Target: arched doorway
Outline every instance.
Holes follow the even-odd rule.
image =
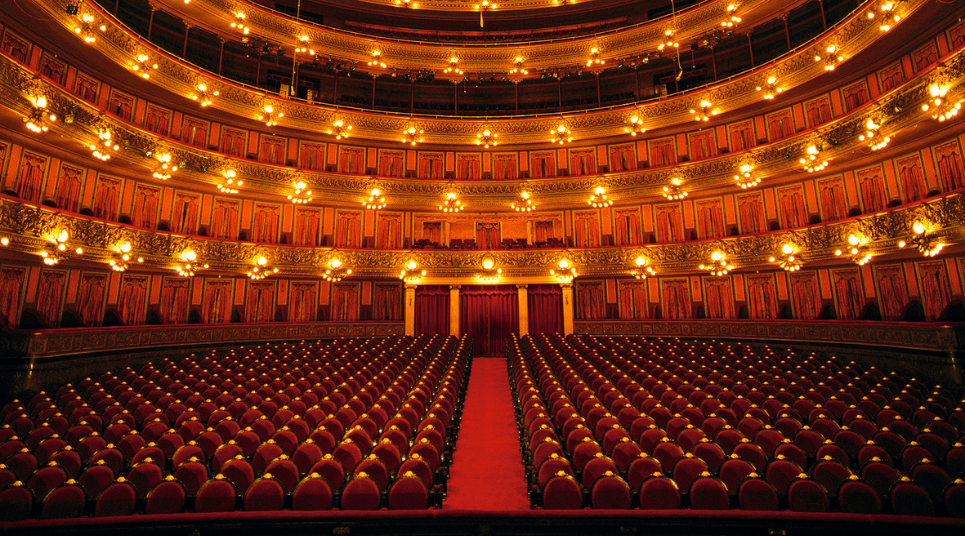
[[[513,333],[518,335],[519,325],[519,294],[515,285],[491,285],[489,286],[463,286],[459,292],[460,306],[459,312],[460,324],[460,333],[469,335],[473,339],[475,357],[491,357],[504,356],[505,342],[510,340]]]

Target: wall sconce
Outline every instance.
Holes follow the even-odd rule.
[[[645,258],[639,255],[634,261],[637,268],[629,272],[637,279],[643,280],[648,277],[652,277],[656,275],[656,273],[653,268],[649,266],[649,261]]]
[[[328,129],[327,133],[335,136],[337,140],[340,139],[349,137],[350,134],[353,127],[340,118],[333,121],[332,126]]]
[[[571,132],[565,124],[561,122],[555,129],[551,130],[551,143],[563,145],[564,144],[572,141]]]
[[[519,193],[520,201],[511,205],[514,210],[518,212],[530,212],[536,209],[536,207],[532,202],[530,194],[528,191],[523,191]]]
[[[733,269],[733,265],[728,264],[723,254],[718,251],[714,251],[711,256],[711,263],[706,265],[702,264],[699,267],[700,270],[708,270],[712,276],[721,276],[726,275],[729,271]]]
[[[150,62],[150,57],[144,53],[139,53],[131,64],[132,70],[144,79],[150,79],[150,70],[156,70],[159,65],[155,62]]]
[[[238,31],[244,35],[248,35],[250,33],[250,29],[245,23],[246,15],[242,12],[234,12],[235,20],[230,25],[231,28]]]
[[[749,163],[740,164],[739,173],[734,176],[734,178],[739,187],[743,189],[748,189],[758,185],[763,180],[759,177],[753,174],[753,166]]]
[[[518,55],[514,59],[513,69],[512,67],[508,72],[508,79],[514,83],[518,83],[522,80],[524,76],[528,75],[528,70],[524,68],[523,64],[524,58]]]
[[[935,241],[927,235],[925,225],[920,221],[916,220],[912,225],[912,229],[914,233],[911,242],[925,257],[933,257],[940,253],[944,247],[943,243]],[[903,240],[898,243],[899,248],[905,248],[907,243]]]
[[[872,253],[864,249],[861,244],[862,240],[855,234],[850,234],[848,238],[848,247],[847,251],[850,256],[851,260],[860,266],[867,264],[872,259]],[[835,251],[835,256],[842,256],[845,252],[839,249]]]
[[[600,59],[599,56],[600,52],[599,48],[594,46],[590,51],[590,56],[586,64],[587,67],[597,66],[601,66],[605,64],[605,60]]]
[[[458,195],[454,190],[447,193],[443,204],[439,206],[440,210],[447,213],[452,213],[461,211],[466,207],[457,199]]]
[[[962,100],[953,103],[945,99],[950,87],[936,83],[932,83],[929,87],[929,92],[930,98],[926,103],[922,105],[922,110],[926,112],[932,110],[932,118],[942,122],[957,116],[962,106]]]
[[[806,155],[800,159],[800,162],[805,169],[810,173],[820,171],[827,167],[828,163],[827,161],[820,158],[822,147],[815,144],[811,144],[806,149]]]
[[[371,51],[371,59],[368,63],[368,66],[373,67],[379,67],[385,69],[386,65],[381,58],[381,51],[377,48]]]
[[[884,0],[878,7],[878,14],[873,8],[868,12],[867,16],[870,21],[877,17],[881,19],[879,26],[879,30],[883,32],[891,31],[889,30],[901,20],[901,16],[896,13],[896,6],[899,0]]]
[[[92,44],[96,41],[96,37],[91,27],[93,25],[95,18],[91,13],[85,12],[80,17],[81,24],[73,29],[75,33],[83,38],[84,42],[88,44]],[[98,28],[102,31],[106,31],[106,24],[102,23]]]
[[[663,187],[663,191],[662,195],[669,200],[679,200],[688,196],[688,192],[683,189],[681,179],[676,177],[671,180],[671,184]]]
[[[243,181],[239,180],[236,180],[236,171],[229,169],[223,171],[224,180],[216,186],[222,193],[229,194],[237,194],[239,190],[236,188],[243,185]]]
[[[891,137],[887,136],[878,136],[881,125],[876,122],[874,118],[869,118],[865,124],[866,131],[859,136],[859,140],[868,142],[869,147],[874,151],[885,148],[891,142]]]
[[[209,95],[207,85],[203,82],[196,85],[196,92],[191,95],[191,99],[199,103],[203,107],[209,106],[212,102],[211,96],[219,96],[220,91],[214,90]]]
[[[708,100],[704,99],[699,102],[700,109],[691,109],[690,113],[695,115],[695,119],[700,122],[704,122],[709,121],[710,117],[718,115],[718,110],[713,109],[713,104]]]
[[[624,130],[632,136],[636,136],[638,134],[643,134],[646,130],[643,125],[643,122],[638,113],[634,113],[628,120]]]
[[[606,194],[606,189],[602,186],[597,186],[587,201],[589,205],[595,208],[603,208],[611,206],[613,204],[613,200],[608,198]]]
[[[378,210],[384,208],[386,205],[386,198],[382,196],[379,188],[371,188],[368,200],[361,202],[365,208],[371,210]]]
[[[772,100],[779,94],[783,92],[783,88],[779,87],[778,79],[774,76],[769,76],[765,83],[765,85],[756,87],[756,91],[764,91],[763,99],[767,100]]]
[[[737,4],[732,3],[727,6],[726,11],[726,18],[721,23],[721,27],[729,29],[734,27],[743,20],[736,14],[737,7],[738,8]]]
[[[171,157],[170,153],[161,153],[157,154],[153,154],[155,161],[152,177],[162,180],[166,180],[170,178],[172,173],[177,171],[179,169],[177,165],[171,163]],[[147,156],[153,156],[150,151]]]
[[[443,72],[447,74],[458,75],[462,75],[463,71],[458,68],[459,59],[454,55],[449,58],[449,64],[447,68]]]
[[[132,258],[132,247],[130,242],[125,242],[119,246],[117,254],[109,262],[110,265],[113,271],[120,272],[126,271],[130,266],[130,262]],[[143,257],[136,257],[136,263],[143,263]]]
[[[273,105],[267,103],[263,108],[263,113],[258,115],[258,121],[264,121],[267,127],[271,127],[277,125],[277,120],[285,116],[283,112],[275,112]]]
[[[332,258],[329,263],[329,269],[324,272],[321,276],[324,279],[331,282],[337,282],[352,274],[352,270],[344,265],[338,258]]]
[[[30,100],[34,106],[29,116],[25,117],[24,121],[28,130],[37,133],[47,132],[49,128],[46,121],[55,122],[57,118],[56,114],[52,113],[47,110],[48,102],[44,95],[40,95]]]
[[[307,184],[303,181],[299,180],[293,183],[294,191],[288,198],[293,204],[305,204],[311,202],[313,199],[311,190],[307,190]]]
[[[481,132],[477,134],[476,145],[484,145],[484,147],[488,149],[491,145],[495,147],[498,143],[498,136],[490,127],[486,126]]]
[[[575,267],[571,266],[567,259],[560,259],[558,263],[558,270],[551,269],[550,272],[560,283],[571,283],[578,275]]]
[[[662,51],[666,48],[679,48],[679,43],[673,38],[675,31],[674,29],[667,29],[664,33],[664,39],[657,48],[658,51]]]
[[[418,265],[414,260],[410,260],[406,265],[401,272],[400,277],[406,284],[418,284],[426,274],[425,270],[418,271]]]
[[[278,268],[269,268],[267,265],[267,257],[261,256],[255,261],[255,265],[247,273],[248,277],[253,280],[260,280],[264,279],[270,275],[278,272]]]
[[[108,161],[111,157],[111,152],[115,152],[119,150],[120,146],[112,141],[112,135],[110,131],[106,129],[100,129],[98,135],[99,141],[89,146],[93,156],[102,161]]]
[[[425,132],[421,129],[418,129],[414,124],[410,123],[403,131],[402,138],[402,143],[414,146],[418,143],[423,142],[422,134]]]
[[[51,240],[52,244],[51,247],[40,252],[44,264],[50,266],[58,264],[66,255],[71,246],[68,242],[70,238],[67,230],[62,230]],[[84,250],[80,247],[76,247],[73,252],[78,255],[82,255]]]
[[[310,39],[308,35],[302,35],[298,38],[301,45],[295,48],[295,53],[307,53],[313,56],[315,55],[315,50],[307,46]]]
[[[210,268],[208,264],[197,264],[197,255],[195,251],[189,249],[182,253],[181,258],[181,262],[174,267],[180,276],[185,277],[194,277],[197,271]]]
[[[829,44],[825,49],[825,56],[823,56],[819,53],[814,56],[814,61],[819,62],[823,59],[825,59],[824,71],[835,71],[836,65],[844,61],[843,55],[841,55],[839,47],[833,44]]]
[[[797,249],[794,245],[787,243],[782,246],[781,253],[779,256],[773,256],[769,258],[769,262],[778,264],[783,270],[791,272],[800,270],[803,264],[803,260],[800,256],[796,256]]]
[[[477,281],[484,284],[493,284],[499,281],[501,277],[501,269],[495,267],[494,260],[488,256],[483,259],[482,272],[477,274]]]

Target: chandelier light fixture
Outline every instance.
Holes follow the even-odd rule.
[[[455,55],[451,55],[449,59],[449,63],[447,68],[442,72],[448,75],[454,76],[463,74],[463,72],[458,66],[459,59]]]
[[[27,129],[35,133],[47,132],[49,128],[47,122],[56,122],[57,115],[47,110],[48,102],[44,95],[38,95],[37,97],[30,99],[34,107],[29,116],[25,117],[24,120]]]
[[[490,0],[481,0],[479,3],[475,4],[475,8],[480,14],[480,28],[484,27],[483,12],[488,9],[493,10],[497,9],[497,5],[495,3],[491,3]]]
[[[115,255],[109,262],[112,270],[118,272],[124,272],[129,268],[132,260],[132,247],[130,241],[122,243],[118,248],[118,251]],[[136,263],[143,263],[143,257],[136,257]]]
[[[370,190],[368,199],[362,202],[362,204],[366,209],[373,210],[378,210],[384,208],[386,205],[386,199],[379,188],[375,187]]]
[[[821,53],[819,53],[814,56],[815,62],[825,61],[824,70],[827,71],[834,71],[837,65],[838,64],[844,61],[844,57],[841,53],[840,48],[834,44],[830,44],[825,48],[823,57]]]
[[[531,212],[536,209],[536,207],[531,200],[531,196],[529,192],[525,190],[519,193],[520,200],[515,203],[511,205],[514,210],[518,212]]]
[[[729,29],[733,28],[742,21],[741,17],[737,16],[738,4],[732,3],[727,6],[726,11],[725,19],[721,23],[721,27]]]
[[[588,204],[595,208],[603,208],[611,206],[613,204],[613,200],[607,197],[605,187],[601,185],[596,187],[594,191],[588,199]]]
[[[638,113],[633,113],[629,118],[625,127],[624,126],[624,131],[632,136],[636,136],[638,134],[642,134],[646,132],[646,129],[644,128],[642,119]]]
[[[313,200],[312,191],[307,189],[307,185],[303,180],[298,180],[293,183],[294,192],[288,196],[289,201],[295,204],[305,204],[310,202]]]
[[[324,280],[332,282],[337,282],[352,274],[352,270],[344,265],[339,259],[333,257],[329,262],[329,267],[321,276]]]
[[[772,100],[779,94],[783,92],[783,88],[780,87],[778,79],[772,75],[767,78],[764,85],[756,87],[756,91],[762,91],[764,100]]]
[[[135,57],[131,64],[131,69],[137,74],[144,79],[150,79],[150,70],[157,70],[159,65],[155,62],[151,62],[150,56],[142,52]]]
[[[91,13],[85,12],[80,17],[80,24],[76,27],[74,29],[75,34],[82,37],[85,43],[92,44],[96,42],[96,37],[92,28],[95,18]],[[101,31],[106,31],[106,24],[102,23],[99,27]]]
[[[668,48],[676,49],[679,48],[679,44],[674,38],[675,30],[669,27],[664,33],[664,38],[657,48],[659,51],[663,51]]]
[[[605,64],[605,60],[600,59],[600,51],[598,47],[595,46],[590,49],[590,55],[586,63],[586,67],[592,67],[601,66]]]
[[[50,247],[45,249],[40,252],[44,264],[50,266],[58,264],[66,255],[71,246],[68,242],[70,238],[67,230],[62,230],[52,238]],[[76,247],[73,252],[78,255],[82,255],[84,250],[80,247]]]
[[[558,269],[551,269],[550,272],[553,277],[558,281],[562,283],[571,283],[578,275],[576,269],[572,266],[568,260],[564,258],[559,260],[558,265]]]
[[[194,277],[197,271],[210,268],[208,264],[201,264],[197,263],[197,255],[194,250],[188,249],[182,253],[179,263],[175,267],[175,269],[181,277]]]
[[[922,111],[928,112],[932,111],[932,118],[942,122],[953,118],[957,116],[962,106],[962,99],[956,102],[952,102],[946,98],[949,88],[947,85],[943,85],[939,83],[932,83],[929,87],[929,100],[922,105]]]
[[[912,229],[914,234],[910,241],[913,246],[926,257],[934,257],[943,250],[944,246],[942,242],[934,240],[926,234],[926,227],[921,221],[917,220],[912,224]],[[900,248],[905,248],[908,244],[903,240],[898,243]]]
[[[248,35],[250,32],[250,28],[246,25],[245,21],[246,17],[245,13],[239,11],[234,13],[235,19],[230,25],[232,29],[239,32],[244,35]]]
[[[489,126],[485,126],[481,132],[477,133],[476,145],[482,145],[487,149],[491,146],[495,147],[498,143],[498,135]]]
[[[483,261],[481,272],[477,274],[477,281],[483,284],[495,284],[501,279],[501,268],[497,268],[494,261],[491,256],[486,256]]]
[[[119,150],[119,145],[113,142],[110,130],[103,128],[98,131],[98,141],[90,145],[89,147],[94,157],[102,161],[108,161],[111,157],[111,153]]]
[[[868,19],[873,20],[877,18],[880,20],[879,26],[879,30],[883,32],[889,31],[901,20],[901,16],[896,11],[898,1],[890,0],[885,0],[878,5],[877,12],[873,7],[867,14]]]
[[[401,142],[405,144],[409,144],[413,146],[424,141],[422,136],[424,132],[422,129],[418,129],[416,125],[410,122],[403,131]]]
[[[307,53],[314,56],[316,51],[308,46],[310,39],[308,35],[301,35],[299,38],[300,45],[294,49],[296,53]]]
[[[371,58],[368,62],[367,65],[371,67],[382,68],[386,68],[386,64],[382,60],[382,54],[379,48],[374,48],[371,53]]]
[[[809,173],[824,170],[828,165],[828,161],[821,158],[822,146],[814,144],[809,144],[806,149],[806,155],[799,160],[801,164]]]
[[[223,175],[224,179],[216,186],[222,193],[229,194],[236,194],[240,191],[237,188],[243,185],[243,181],[239,180],[236,180],[236,172],[231,169],[223,170]]]
[[[712,276],[721,276],[726,275],[729,271],[733,269],[733,265],[730,265],[726,260],[723,254],[719,251],[714,251],[711,256],[711,262],[708,264],[701,264],[698,269],[709,271]]]
[[[572,141],[571,131],[568,128],[564,122],[560,122],[555,128],[551,130],[551,143],[563,145],[564,144]]]
[[[348,138],[352,129],[352,125],[346,124],[344,120],[340,118],[338,118],[333,121],[331,126],[327,132],[330,135],[334,135],[337,140],[344,138]]]
[[[524,60],[523,56],[517,55],[514,59],[514,63],[513,68],[509,70],[509,75],[528,75],[528,70],[524,68],[523,64]]]
[[[212,104],[212,96],[219,96],[219,91],[215,90],[209,93],[207,83],[201,82],[196,85],[196,92],[191,94],[191,99],[199,103],[202,107],[206,107]]]
[[[705,122],[709,121],[711,117],[715,116],[720,112],[713,108],[713,103],[706,99],[702,99],[699,104],[699,109],[690,109],[690,113],[695,115],[695,119],[699,122]]]
[[[267,127],[271,127],[277,125],[277,120],[285,116],[283,112],[276,112],[272,104],[265,104],[262,109],[263,113],[258,115],[258,121],[264,121]]]
[[[744,163],[740,165],[738,174],[735,175],[734,178],[738,186],[742,189],[748,189],[756,186],[760,183],[762,179],[753,173],[753,165],[749,163]]]
[[[671,181],[670,185],[664,186],[662,195],[669,200],[681,200],[688,196],[688,192],[682,188],[682,182],[680,178],[674,177]]]
[[[418,8],[419,4],[410,0],[395,0],[395,6],[414,8]]]
[[[782,246],[780,255],[770,257],[769,262],[778,264],[783,269],[786,271],[791,272],[800,270],[803,265],[803,259],[797,254],[798,250],[793,244],[786,243]]]
[[[400,277],[406,284],[418,284],[426,274],[425,270],[418,271],[418,265],[414,260],[410,260],[406,265],[401,272]]]
[[[874,118],[869,118],[865,124],[865,132],[859,136],[860,141],[867,142],[869,147],[874,151],[876,151],[887,147],[891,140],[891,136],[881,136],[879,133],[881,127],[880,123],[876,122]]]
[[[152,157],[155,161],[152,176],[155,178],[162,180],[167,180],[172,176],[171,174],[179,169],[177,165],[171,162],[172,158],[171,153],[154,153],[152,150],[147,153],[147,157]]]
[[[453,213],[462,211],[465,207],[458,199],[458,194],[454,190],[447,193],[442,205],[438,206],[440,210],[447,213]]]
[[[267,265],[268,261],[266,257],[261,256],[256,259],[255,264],[247,273],[248,277],[253,280],[260,280],[264,279],[270,275],[278,272],[278,268],[272,268]]]
[[[631,275],[637,279],[643,280],[648,277],[652,277],[656,275],[655,270],[649,265],[649,261],[642,256],[638,256],[634,261],[636,268],[630,271]]]
[[[857,265],[862,266],[871,261],[872,253],[864,247],[863,248],[861,238],[854,234],[850,234],[847,239],[848,243],[848,248],[844,250],[839,249],[835,251],[835,256],[841,256],[845,254],[845,251],[850,255],[851,260]]]

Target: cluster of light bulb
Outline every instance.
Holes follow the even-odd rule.
[[[817,172],[826,168],[829,162],[825,160],[819,160],[819,156],[821,151],[816,145],[812,144],[806,148],[806,156],[801,158],[800,161],[801,165],[809,172]]]
[[[851,258],[857,265],[862,266],[870,262],[872,255],[870,251],[862,251],[860,238],[854,234],[850,234],[848,238],[849,247],[847,251]],[[835,251],[835,255],[838,256],[844,255],[845,251],[839,249]]]
[[[945,100],[946,95],[949,89],[948,87],[937,83],[933,83],[929,87],[930,100],[922,105],[922,110],[927,112],[933,109],[932,118],[942,122],[957,116],[962,106],[962,100],[952,103]]]
[[[235,181],[236,175],[236,171],[228,169],[224,171],[223,174],[225,180],[217,186],[220,192],[227,194],[236,194],[240,191],[236,188],[243,185],[243,181],[239,180]]]
[[[119,248],[119,254],[116,258],[109,261],[112,270],[118,272],[124,272],[129,268],[132,257],[131,253],[132,247],[130,242],[124,242]],[[143,263],[143,257],[137,257],[136,262],[139,263]]]
[[[700,109],[690,109],[690,113],[695,115],[695,119],[699,122],[704,122],[709,121],[711,117],[715,116],[719,113],[717,109],[713,109],[713,104],[705,99],[700,101]]]
[[[400,274],[400,278],[407,284],[414,284],[419,283],[426,274],[426,270],[417,271],[418,265],[414,260],[410,260]]]
[[[643,121],[639,116],[635,114],[630,117],[627,125],[624,129],[627,134],[628,132],[631,136],[635,136],[639,133],[642,134],[646,131],[643,125]]]
[[[477,281],[484,284],[493,284],[499,281],[501,277],[501,268],[495,268],[495,264],[493,260],[487,257],[483,262],[483,272],[478,274],[477,275]]]
[[[250,29],[245,23],[246,15],[242,12],[235,12],[235,20],[230,25],[231,28],[242,33],[243,35],[247,35],[250,33]]]
[[[413,146],[424,141],[422,136],[425,130],[417,129],[415,125],[410,125],[403,130],[401,142],[405,144],[409,144]]]
[[[718,276],[726,275],[729,271],[733,269],[732,265],[728,264],[721,252],[716,251],[711,254],[711,263],[706,265],[702,264],[699,267],[700,270],[705,270],[709,271],[711,275]]]
[[[336,140],[344,138],[348,138],[352,129],[352,125],[348,125],[340,118],[333,121],[332,126],[328,129],[327,134],[336,136]]]
[[[110,131],[106,129],[101,129],[98,134],[99,141],[90,145],[89,147],[94,157],[102,161],[108,161],[111,157],[110,152],[115,152],[119,150],[120,146],[112,141],[112,135]]]
[[[448,192],[442,205],[438,206],[440,210],[447,213],[452,213],[461,211],[466,207],[457,198],[458,196],[456,192]]]
[[[372,188],[369,193],[370,194],[367,200],[363,201],[362,204],[366,209],[373,210],[378,210],[384,208],[386,205],[386,199],[379,188]]]
[[[915,221],[912,226],[914,234],[912,242],[921,253],[927,257],[933,257],[940,253],[944,248],[944,244],[940,242],[933,242],[926,234],[926,230],[924,224],[919,221]],[[898,243],[899,248],[906,248],[907,243],[903,240]]]
[[[879,8],[882,19],[883,19],[879,26],[879,30],[883,32],[890,31],[891,28],[901,20],[901,16],[895,12],[896,2],[892,0],[885,0],[880,6]],[[868,12],[867,16],[869,20],[875,19],[877,15],[874,10]]]
[[[764,86],[757,86],[755,90],[764,92],[763,98],[766,100],[772,100],[779,94],[783,92],[783,88],[778,85],[778,79],[774,76],[769,76]]]
[[[869,118],[865,124],[866,130],[864,133],[859,136],[860,141],[864,141],[868,142],[869,147],[874,151],[887,147],[891,140],[891,136],[877,136],[881,126],[879,123],[875,122],[874,118]]]
[[[303,181],[297,181],[293,183],[294,192],[287,197],[294,204],[305,204],[311,202],[313,199],[311,190],[307,190],[307,184]]]
[[[726,28],[732,28],[741,22],[742,20],[736,13],[737,5],[732,3],[728,5],[726,10],[728,15],[728,18],[721,22],[721,27]]]
[[[162,180],[166,180],[171,177],[171,173],[175,172],[179,169],[177,165],[171,163],[171,155],[168,153],[163,153],[156,156],[157,162],[156,167],[152,174],[153,177]]]
[[[572,141],[571,131],[567,127],[565,124],[561,123],[554,129],[550,131],[552,136],[551,143],[563,145],[564,144]]]
[[[645,258],[639,255],[635,260],[635,262],[637,269],[631,271],[631,275],[637,279],[643,280],[648,277],[652,277],[656,275],[655,270],[649,266],[649,261]]]
[[[378,49],[376,49],[371,52],[371,60],[366,64],[371,67],[375,67],[386,68],[386,64],[381,60],[381,51]]]
[[[520,194],[520,201],[511,205],[514,210],[518,212],[531,212],[537,208],[532,202],[531,198],[530,193],[526,191],[522,191]]]
[[[680,200],[688,196],[688,192],[682,188],[682,182],[680,178],[674,177],[676,178],[671,179],[671,184],[663,187],[663,191],[662,195],[669,200]]]
[[[246,273],[248,277],[253,280],[260,280],[264,279],[270,275],[278,272],[278,268],[267,268],[267,258],[261,255],[256,261],[254,266]]]
[[[796,248],[791,244],[787,243],[782,246],[782,256],[778,257],[770,256],[769,262],[778,264],[783,270],[791,272],[800,270],[803,264],[802,260],[797,256],[795,256]]]
[[[595,208],[603,208],[611,206],[613,204],[613,200],[608,198],[606,194],[606,189],[602,186],[597,186],[587,201],[589,205]]]
[[[65,254],[70,247],[68,243],[69,235],[66,230],[61,230],[54,239],[54,247],[52,251],[43,250],[40,254],[45,265],[52,266],[59,263],[63,254]],[[76,247],[74,251],[77,255],[82,255],[84,250],[80,247]]]
[[[181,255],[182,262],[175,266],[175,269],[181,277],[191,277],[195,276],[196,272],[202,269],[208,269],[209,265],[207,264],[199,265],[194,262],[197,260],[197,254],[192,250],[187,250]]]
[[[258,115],[258,120],[264,121],[267,127],[271,127],[277,125],[277,120],[285,116],[283,112],[275,113],[274,107],[270,104],[266,104],[263,108],[263,113]]]
[[[329,263],[329,269],[324,272],[321,276],[324,279],[331,282],[337,282],[352,274],[352,270],[349,268],[344,268],[342,263],[338,258],[333,258]]]
[[[739,187],[743,189],[748,189],[756,186],[761,183],[761,178],[753,174],[753,167],[750,163],[745,163],[740,165],[738,174],[735,175],[734,178]]]
[[[599,58],[599,54],[600,52],[598,47],[592,47],[590,51],[590,57],[587,61],[586,66],[588,67],[604,65],[606,61]]]
[[[832,44],[825,47],[826,56],[826,60],[824,68],[827,71],[834,71],[837,63],[840,63],[844,61],[844,57],[840,53],[839,49],[836,45]],[[816,54],[813,59],[817,62],[821,61],[823,58],[820,54]]]
[[[211,95],[215,96],[219,96],[219,91],[215,90],[209,96],[207,85],[204,83],[199,83],[196,87],[197,92],[191,95],[192,100],[196,101],[203,107],[209,106],[212,102]]]
[[[659,51],[663,51],[666,48],[679,48],[679,43],[673,39],[674,32],[675,33],[673,29],[667,29],[664,33],[665,38],[664,41],[660,43],[658,47],[657,47]]]
[[[561,259],[558,263],[558,270],[552,269],[550,271],[551,275],[561,283],[571,283],[578,275],[575,267],[571,266],[567,259]]]
[[[26,128],[35,133],[47,132],[49,128],[46,121],[54,122],[57,118],[56,114],[52,113],[48,113],[47,108],[48,103],[45,96],[40,95],[32,100],[34,108],[30,115],[24,119]]]
[[[146,53],[138,54],[131,66],[132,70],[144,79],[150,79],[150,70],[154,70],[158,69],[158,64],[155,62],[149,64],[150,58]]]
[[[498,135],[489,128],[488,127],[483,129],[483,131],[477,134],[476,145],[482,145],[486,148],[498,145]]]

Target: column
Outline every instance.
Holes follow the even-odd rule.
[[[404,315],[405,323],[405,335],[410,336],[415,336],[415,295],[417,286],[406,284],[404,297],[405,299],[405,311]]]
[[[518,289],[519,308],[519,337],[522,337],[528,334],[528,285],[523,284],[516,285]]]
[[[561,284],[562,289],[563,307],[563,336],[573,334],[574,330],[574,311],[573,286],[572,282],[567,284]]]
[[[460,337],[460,306],[459,293],[460,285],[450,285],[450,334],[456,337]]]

